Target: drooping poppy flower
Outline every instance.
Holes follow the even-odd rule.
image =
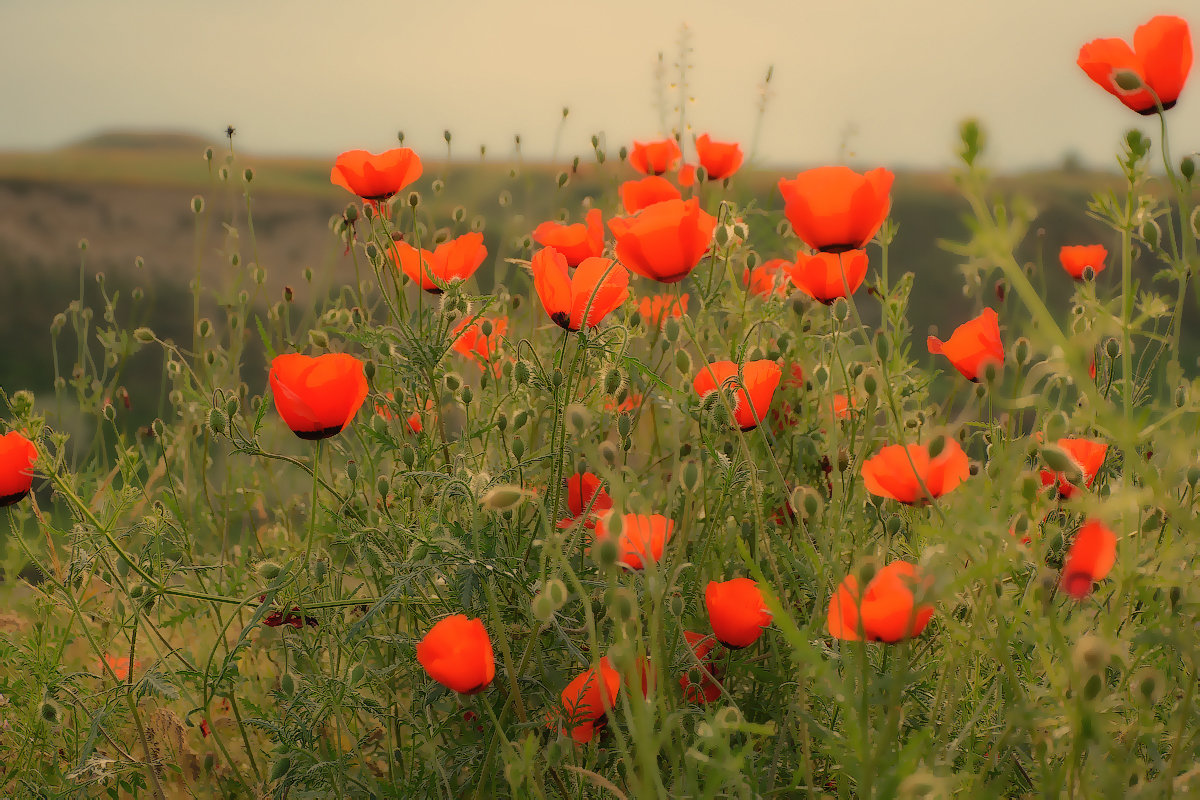
[[[1079,467],[1085,487],[1090,488],[1104,462],[1108,447],[1106,443],[1083,438],[1064,437],[1059,439],[1056,444],[1061,449],[1067,452]],[[1059,496],[1063,499],[1070,499],[1079,491],[1078,487],[1070,482],[1065,474],[1047,470],[1040,470],[1040,479],[1043,486],[1048,486],[1057,482]]]
[[[643,143],[635,141],[629,156],[629,162],[632,167],[643,174],[652,175],[660,175],[673,169],[681,158],[681,151],[677,142],[672,138]]]
[[[700,208],[698,198],[687,200],[668,200],[656,203],[627,218],[612,218],[608,225],[616,240],[616,255],[620,262],[641,276],[665,283],[678,282],[688,275],[705,255],[711,243],[717,220]]]
[[[455,280],[466,280],[474,274],[486,258],[487,252],[482,233],[471,232],[442,243],[433,250],[418,249],[404,241],[394,242],[389,251],[392,258],[408,277],[419,284],[425,291],[437,294],[443,291],[437,282],[445,284]]]
[[[1097,274],[1106,268],[1107,249],[1102,245],[1076,245],[1074,246],[1063,246],[1060,250],[1060,262],[1065,271],[1076,280],[1082,280],[1085,268],[1090,267]]]
[[[627,214],[634,214],[656,203],[668,200],[681,200],[681,193],[670,181],[660,176],[649,176],[645,178],[627,181],[621,184],[619,191],[623,207]]]
[[[696,178],[696,166],[692,164],[683,164],[680,168],[677,174],[677,181],[680,187],[689,188],[695,185]]]
[[[1143,115],[1155,114],[1158,109],[1155,97],[1165,110],[1173,107],[1186,82],[1193,58],[1191,39],[1187,21],[1175,16],[1156,16],[1135,30],[1132,49],[1125,41],[1115,38],[1097,39],[1083,45],[1079,52],[1077,63],[1091,79],[1131,109]],[[1123,82],[1130,88],[1121,88]],[[1129,81],[1135,75],[1137,80]]]
[[[613,508],[613,501],[603,487],[603,481],[591,472],[572,475],[567,482],[567,503],[571,516],[558,522],[558,527],[567,528],[578,523],[586,510],[590,507],[590,511],[584,523],[587,528],[594,528],[596,519],[603,516]]]
[[[435,681],[460,694],[475,694],[486,688],[494,678],[495,671],[493,650],[487,631],[480,619],[469,619],[465,614],[456,614],[444,618],[437,622],[416,646],[417,661]]]
[[[368,391],[363,362],[353,356],[343,353],[327,353],[314,358],[300,354],[278,355],[272,362],[269,374],[269,381],[276,409],[290,429],[301,439],[316,440],[335,435],[343,430],[364,402]]]
[[[684,637],[691,650],[694,657],[687,665],[684,674],[680,676],[679,683],[685,698],[689,702],[701,705],[713,702],[720,698],[722,691],[720,680],[723,676],[720,668],[709,658],[717,642],[714,637],[691,631],[684,631]]]
[[[33,480],[33,465],[37,457],[36,446],[19,432],[11,431],[0,438],[0,507],[13,505],[30,493]]]
[[[319,620],[312,616],[300,616],[300,606],[296,605],[288,612],[278,610],[272,611],[263,618],[263,624],[268,627],[278,627],[286,625],[298,629],[306,626],[315,627],[319,626]]]
[[[772,615],[767,609],[762,593],[755,581],[749,578],[741,577],[722,582],[710,581],[705,590],[705,602],[711,624],[716,638],[727,647],[738,649],[750,645],[760,637],[763,628],[771,623]]]
[[[743,387],[737,391],[737,405],[734,411],[734,421],[742,431],[752,430],[766,415],[783,372],[776,362],[768,360],[748,361],[742,370]],[[719,361],[710,364],[703,368],[693,381],[694,390],[703,397],[723,386],[737,386],[738,365],[730,361]]]
[[[617,538],[618,562],[631,569],[640,570],[644,568],[646,563],[659,561],[662,556],[665,546],[673,535],[674,521],[660,514],[645,515],[629,513],[621,516],[621,532]],[[596,521],[594,533],[595,540],[600,541],[610,538],[612,534],[609,530],[611,526],[612,512]]]
[[[1083,599],[1092,591],[1094,583],[1106,577],[1115,564],[1117,539],[1116,534],[1099,521],[1093,519],[1086,522],[1077,533],[1065,559],[1060,588],[1076,599]]]
[[[927,447],[918,444],[885,446],[874,456],[865,461],[861,470],[866,489],[874,495],[892,499],[911,505],[926,501],[926,489],[930,497],[937,498],[951,491],[969,476],[968,458],[956,440],[946,436],[942,452],[936,458],[930,458]]]
[[[597,729],[605,726],[607,712],[614,707],[621,682],[619,674],[604,657],[597,667],[589,669],[574,678],[561,692],[561,704],[564,727],[573,740],[581,744],[589,742]]]
[[[377,155],[364,150],[353,150],[341,153],[336,159],[330,175],[331,182],[348,190],[366,200],[376,202],[386,201],[419,178],[422,173],[422,164],[415,152],[408,148],[396,148]]]
[[[679,318],[687,312],[689,294],[683,293],[677,297],[672,295],[655,295],[642,298],[639,302],[638,310],[640,315],[647,324],[657,326],[662,324],[667,317]]]
[[[865,591],[860,593],[857,578],[853,575],[846,576],[831,599],[827,617],[827,630],[834,638],[850,641],[862,639],[892,643],[920,635],[932,616],[934,609],[930,604],[917,604],[915,594],[923,580],[915,566],[905,561],[895,561],[880,569],[868,583]]]
[[[582,327],[596,327],[605,316],[625,302],[628,297],[629,273],[624,267],[610,259],[600,258],[588,258],[580,262],[573,275],[568,274],[568,260],[554,248],[546,247],[536,253],[531,262],[535,288],[544,308],[552,321],[566,330],[577,331]]]
[[[743,155],[740,145],[736,143],[728,143],[713,141],[707,133],[698,137],[695,142],[696,149],[700,165],[704,167],[709,180],[721,180],[731,176],[740,168],[743,160]]]
[[[566,225],[551,221],[543,222],[534,229],[532,236],[534,241],[546,247],[552,247],[565,257],[570,267],[576,267],[586,258],[603,256],[604,247],[604,230],[601,210],[593,207],[586,215],[585,222]]]
[[[997,312],[987,307],[979,316],[957,327],[950,338],[944,342],[933,336],[928,336],[927,345],[930,353],[934,355],[945,355],[959,372],[969,380],[976,382],[980,379],[984,365],[988,363],[1002,364],[1004,357],[1003,345],[1000,336]]]
[[[472,359],[483,371],[490,362],[494,371],[498,372],[499,364],[497,360],[501,341],[507,330],[508,318],[503,316],[494,318],[481,318],[472,323],[469,318],[462,320],[451,332],[454,350]],[[490,334],[483,334],[484,322],[490,323],[491,330]]]
[[[797,235],[813,249],[834,253],[864,248],[881,226],[887,215],[890,205],[890,190],[895,176],[889,171],[879,167],[861,175],[846,167],[829,165],[801,172],[793,179],[780,179],[778,186],[785,200],[785,214]]]
[[[771,259],[752,269],[746,268],[743,272],[742,281],[750,293],[764,298],[768,298],[773,295],[786,296],[790,290],[792,280],[789,271],[793,264],[785,259]]]
[[[850,296],[861,286],[868,269],[868,258],[865,250],[856,249],[839,253],[820,253],[809,255],[802,252],[798,253],[796,263],[785,268],[795,287],[809,296],[825,304],[832,304],[837,298]]]

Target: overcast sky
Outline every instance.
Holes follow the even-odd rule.
[[[1012,169],[1055,164],[1073,150],[1088,164],[1110,166],[1120,137],[1132,125],[1151,131],[1155,123],[1136,116],[1088,80],[1074,62],[1081,44],[1099,36],[1131,39],[1134,28],[1157,13],[1187,14],[1189,4],[1178,0],[746,0],[739,2],[624,0],[504,0],[488,2],[353,0],[0,0],[0,149],[48,149],[111,128],[177,129],[213,136],[232,123],[246,152],[327,155],[358,147],[379,151],[395,145],[397,130],[422,154],[444,153],[443,129],[452,130],[456,155],[509,155],[517,132],[529,157],[550,155],[564,106],[570,107],[558,156],[590,155],[590,136],[604,131],[609,148],[665,134],[656,104],[656,61],[664,53],[668,82],[675,82],[681,29],[686,23],[691,47],[687,115],[694,131],[751,146],[763,79],[772,64],[774,74],[756,151],[761,164],[795,164],[847,160],[854,164],[936,167],[950,163],[957,122],[972,114],[985,122],[995,164]],[[1200,89],[1190,85],[1170,115],[1178,154],[1200,147]],[[666,87],[668,127],[678,93]]]

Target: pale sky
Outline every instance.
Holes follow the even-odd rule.
[[[447,2],[264,0],[0,0],[0,149],[47,149],[110,128],[176,129],[215,137],[232,122],[243,151],[331,156],[348,148],[387,149],[403,129],[407,144],[430,158],[444,154],[443,129],[453,131],[455,156],[476,156],[484,143],[490,159],[511,155],[513,133],[520,133],[528,157],[549,156],[564,106],[570,107],[558,156],[590,158],[590,136],[603,131],[611,154],[622,144],[666,134],[655,106],[655,63],[661,50],[673,83],[681,26],[687,23],[691,42],[688,119],[695,130],[751,147],[761,81],[772,64],[775,73],[756,153],[761,165],[835,162],[846,140],[851,164],[938,167],[949,165],[958,121],[977,115],[989,133],[993,163],[1009,169],[1053,165],[1072,149],[1089,165],[1110,166],[1123,132],[1134,125],[1158,135],[1155,120],[1138,117],[1088,80],[1075,63],[1079,45],[1096,37],[1132,38],[1134,28],[1156,14],[1200,12],[1199,2],[1128,0],[666,0]],[[1200,91],[1190,84],[1170,116],[1176,154],[1199,147]]]

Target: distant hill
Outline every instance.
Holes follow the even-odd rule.
[[[159,131],[110,130],[100,132],[65,146],[63,150],[122,150],[145,151],[188,151],[193,153],[200,152],[206,147],[212,145],[214,137],[205,137],[191,132]]]

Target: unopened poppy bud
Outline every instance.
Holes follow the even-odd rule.
[[[529,414],[527,410],[522,409],[515,414],[513,421],[514,427],[518,429],[524,426],[528,422]]]
[[[315,347],[323,349],[328,347],[329,343],[328,337],[323,331],[317,330],[310,330],[308,333],[308,337],[311,344]]]
[[[685,463],[681,472],[681,484],[684,489],[689,492],[695,492],[699,484],[700,476],[699,465],[694,461],[689,461]]]
[[[867,396],[874,396],[878,388],[876,376],[872,373],[867,373],[863,379],[863,388]]]
[[[200,195],[195,195],[191,201],[191,207],[194,213],[198,214],[202,213],[205,207],[205,199]]]
[[[254,176],[254,172],[252,168],[247,167],[243,171],[243,178],[244,182],[248,183],[252,182]]]
[[[608,369],[605,373],[603,379],[603,387],[605,392],[610,395],[614,395],[618,393],[622,387],[624,382],[624,377],[620,369],[614,366]]]
[[[981,370],[984,383],[990,386],[995,384],[1000,376],[1001,370],[1000,363],[989,361],[984,363],[982,370]]]
[[[257,565],[256,570],[259,577],[265,580],[271,581],[278,577],[282,570],[278,563],[271,561],[262,561]]]
[[[1062,474],[1066,481],[1070,483],[1079,483],[1083,476],[1078,462],[1065,450],[1054,445],[1046,445],[1041,448],[1041,455],[1044,462],[1051,470]]]
[[[513,370],[513,380],[519,385],[525,385],[529,382],[530,376],[530,370],[528,364],[522,360],[518,360],[515,364]]]
[[[1180,172],[1184,178],[1190,182],[1192,180],[1195,173],[1195,162],[1192,156],[1184,156],[1180,163]]]
[[[531,612],[534,618],[540,622],[549,622],[552,618],[556,610],[550,598],[543,592],[539,592],[532,598],[530,606]]]
[[[892,516],[887,519],[885,523],[885,531],[889,537],[893,537],[898,534],[902,526],[902,520],[897,516]],[[933,458],[932,447],[930,449],[930,457]]]
[[[858,573],[859,586],[869,586],[878,571],[877,565],[873,559],[867,559],[859,566]]]
[[[710,396],[718,398],[712,404],[710,412],[713,423],[718,427],[722,428],[728,426],[731,421],[730,413],[725,404],[720,401],[718,392],[715,392]]]
[[[515,438],[512,443],[511,447],[511,451],[514,457],[519,460],[523,457],[525,450],[525,446],[522,440],[518,438]]]
[[[307,283],[312,283],[314,275],[311,267],[305,267],[303,271],[303,275]]]
[[[1100,637],[1094,634],[1084,634],[1077,642],[1073,652],[1073,660],[1078,670],[1082,672],[1091,673],[1099,672],[1107,666],[1112,656],[1112,651],[1109,645]]]
[[[460,396],[464,405],[469,405],[473,399],[473,391],[469,385],[463,385],[460,394]]]
[[[692,361],[690,355],[686,350],[681,349],[676,352],[675,361],[676,368],[685,376],[690,376],[693,374]]]
[[[209,418],[209,426],[213,433],[218,434],[223,434],[226,429],[228,420],[225,414],[221,409],[214,408],[210,411]]]
[[[1187,470],[1186,477],[1188,483],[1194,487],[1195,486],[1200,483],[1200,467],[1196,466],[1192,466]]]
[[[612,568],[617,562],[619,555],[619,550],[615,534],[610,538],[601,540],[593,546],[592,551],[593,557],[599,567],[606,570]],[[632,617],[632,610],[629,614],[623,615],[617,614],[621,618],[626,619]],[[632,600],[629,605],[632,607]],[[620,515],[612,515],[616,517]]]
[[[619,149],[619,159],[623,162],[627,160],[628,154],[628,148],[624,146]]]
[[[269,774],[269,781],[274,782],[278,781],[284,777],[289,771],[291,766],[291,758],[284,756],[274,762],[271,767]]]
[[[844,472],[849,468],[850,458],[848,452],[844,449],[840,449],[838,455],[838,468],[839,472]]]
[[[414,449],[411,444],[406,443],[402,448],[400,454],[401,460],[405,465],[407,467],[411,468],[415,462],[415,458],[416,454]]]
[[[1105,351],[1108,358],[1115,360],[1120,354],[1120,344],[1116,338],[1109,338],[1105,344]]]
[[[134,332],[134,336],[135,340],[141,343],[149,343],[154,341],[155,337],[154,333],[149,327],[139,327]],[[55,320],[56,324],[58,320],[56,316]]]
[[[556,389],[560,387],[563,383],[564,379],[563,373],[558,369],[556,367],[551,376],[551,385]]]
[[[1165,685],[1165,681],[1161,672],[1151,667],[1142,667],[1133,673],[1130,678],[1129,686],[1135,701],[1149,705],[1153,705],[1161,699]]]
[[[559,172],[556,177],[556,183],[559,189],[560,188],[564,187],[567,183],[569,179],[569,175],[565,172]]]
[[[629,435],[631,428],[632,421],[630,415],[623,413],[618,416],[617,422],[619,434],[624,437]]]
[[[443,180],[439,179],[435,179],[431,184],[431,188],[434,194],[436,195],[440,194],[443,190],[445,185]]]
[[[295,690],[295,683],[294,679],[290,673],[284,673],[280,679],[280,690],[286,695],[290,696],[294,694]]]
[[[151,424],[151,430],[156,438],[162,438],[164,431],[164,424],[162,420],[156,418]]]
[[[566,408],[566,419],[568,427],[575,435],[580,436],[585,432],[591,421],[591,415],[587,408],[581,404],[573,403]]]
[[[835,320],[839,322],[845,322],[849,314],[849,305],[843,297],[837,297],[832,306],[832,314]]]
[[[453,392],[457,392],[462,385],[462,380],[461,376],[453,372],[449,372],[444,378],[444,384],[449,391]]]
[[[204,159],[208,162],[212,161],[214,157],[214,148],[210,146],[205,149],[203,155]]]
[[[828,383],[829,375],[828,367],[820,363],[813,371],[813,376],[819,386],[823,387]]]
[[[664,326],[664,335],[666,340],[673,343],[679,338],[681,327],[679,321],[673,317],[668,317]]]
[[[40,708],[40,716],[45,722],[53,724],[57,723],[59,716],[58,707],[53,703],[49,701],[44,701]]]
[[[880,332],[876,334],[874,341],[875,351],[881,361],[885,361],[889,358],[891,351],[891,342],[884,333]]]

